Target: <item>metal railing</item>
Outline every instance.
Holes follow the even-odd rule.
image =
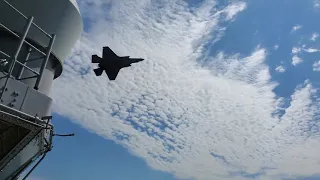
[[[17,47],[14,52],[11,54],[0,49],[0,66],[4,67],[4,71],[0,70],[4,75],[1,79],[6,77],[2,92],[0,89],[0,100],[3,98],[6,87],[7,88],[10,78],[18,80],[22,80],[31,78],[35,78],[34,89],[38,90],[45,69],[51,54],[52,48],[55,41],[55,34],[50,35],[38,26],[34,21],[34,16],[28,17],[22,13],[6,0],[0,0],[4,2],[4,6],[10,8],[20,16],[26,20],[22,33],[19,33],[14,30],[10,29],[9,25],[2,22],[0,22],[0,29],[5,31],[9,34],[17,39]],[[33,138],[41,132],[46,131],[48,136],[44,137],[44,145],[43,149],[30,158],[27,162],[16,171],[12,173],[9,179],[15,179],[29,166],[36,161],[39,156],[44,155],[27,174],[23,179],[25,180],[41,161],[52,148],[52,139],[54,134],[53,127],[50,123],[51,117],[43,117],[40,119],[37,117],[33,117],[21,111],[11,108],[10,107],[0,103],[0,107],[4,108],[6,111],[0,111],[3,114],[7,112],[15,112],[15,117],[9,121],[16,121],[20,123],[24,122],[29,125],[33,124],[38,127],[40,126],[39,130],[34,131],[35,134],[29,134],[26,140],[18,144],[15,148],[21,150],[17,151],[12,150],[7,156],[0,161],[0,170],[11,162],[12,158],[17,155],[31,140]],[[43,47],[38,44],[33,44],[27,37],[31,27],[34,27],[38,30],[40,34],[44,34],[49,40],[47,47]],[[37,71],[28,66],[28,62],[41,59],[39,63],[40,69]],[[21,49],[27,47],[28,51],[24,57],[19,56]],[[32,72],[35,76],[23,77],[24,70]],[[30,54],[36,52],[39,58],[35,58]],[[20,65],[20,69],[14,68]],[[2,62],[1,56],[5,58]],[[1,44],[6,42],[0,42]]]
[[[35,81],[34,89],[38,90],[42,77],[50,56],[55,39],[55,34],[50,35],[33,22],[34,18],[33,16],[29,17],[29,18],[22,13],[12,5],[5,0],[1,0],[7,5],[20,15],[27,21],[23,31],[22,35],[19,35],[15,32],[0,22],[0,28],[2,28],[8,32],[12,35],[19,39],[19,42],[16,50],[12,57],[0,49],[0,53],[7,58],[10,59],[9,68],[8,72],[3,71],[6,75],[4,76],[6,79],[3,89],[0,93],[0,99],[2,99],[3,94],[4,90],[7,86],[9,78],[14,78],[20,80],[32,78],[36,78],[36,83]],[[39,49],[26,40],[27,35],[29,31],[32,26],[36,27],[38,30],[49,38],[49,43],[47,47],[42,47],[47,51],[43,52]],[[29,59],[30,55],[34,50],[44,56],[38,59],[43,59],[39,72],[38,72],[27,66],[27,63],[35,59]],[[24,43],[29,47],[28,53],[23,63],[17,60],[19,54]],[[12,76],[12,73],[17,64],[21,66],[21,69],[18,76]],[[25,69],[35,74],[34,76],[27,77],[21,78],[22,74]],[[1,79],[4,77],[0,78]]]

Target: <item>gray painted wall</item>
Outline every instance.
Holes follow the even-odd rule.
[[[35,84],[36,78],[24,80],[17,80],[13,79],[9,80],[7,87],[3,95],[1,104],[5,105],[33,116],[38,115],[39,117],[51,115],[51,105],[52,101],[49,95],[53,80],[62,74],[62,67],[63,61],[69,54],[76,41],[79,39],[83,26],[78,7],[77,6],[75,0],[6,0],[25,15],[34,17],[34,22],[49,34],[56,34],[56,39],[49,60],[39,85],[39,90],[33,90]],[[19,148],[19,150],[14,152],[20,152],[15,157],[0,173],[0,179],[2,179],[12,172],[18,169],[31,157],[43,149],[43,137],[46,132],[42,132],[40,136],[36,138],[24,148]],[[0,0],[0,22],[15,32],[21,34],[27,21],[20,15],[7,5],[4,1]],[[11,56],[13,56],[17,48],[19,40],[13,36],[5,32],[0,27],[0,50]],[[49,38],[47,37],[36,28],[33,25],[26,37],[34,41],[32,45],[47,47],[49,43]],[[38,72],[41,66],[44,56],[34,51],[30,55],[29,59],[40,57],[38,60],[27,63],[27,66]],[[21,50],[17,60],[23,63],[29,48],[27,44],[24,44]],[[18,77],[22,68],[17,64],[12,75]],[[31,71],[24,70],[22,74],[22,78],[34,75]],[[0,79],[0,88],[4,86],[5,79]],[[5,75],[1,71],[0,69],[0,77]],[[4,58],[0,54],[0,58]],[[12,106],[12,101],[15,104]],[[18,91],[18,95],[13,95],[17,93]]]
[[[54,54],[60,62],[55,73],[55,77],[59,76],[62,72],[62,67],[63,61],[69,54],[72,48],[75,43],[79,38],[82,31],[83,25],[81,17],[78,9],[75,5],[75,2],[67,0],[6,0],[10,3],[21,12],[27,16],[34,16],[34,22],[49,34],[56,34],[56,39],[52,50]],[[5,16],[0,16],[0,22],[4,24],[14,31],[18,32],[22,32],[26,20],[20,15],[7,5],[4,1],[0,0],[0,10],[1,14],[5,14]],[[36,28],[33,26],[30,31],[27,37],[32,39],[42,46],[47,47],[49,43],[49,38],[48,38]]]

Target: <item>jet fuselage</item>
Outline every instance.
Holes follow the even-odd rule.
[[[141,58],[131,58],[128,56],[124,56],[120,57],[115,54],[109,47],[104,47],[103,50],[102,58],[96,55],[92,55],[92,63],[98,63],[98,67],[100,68],[94,69],[96,76],[101,76],[102,72],[105,71],[108,76],[110,80],[115,80],[120,70],[121,69],[125,67],[130,67],[132,63],[136,63],[145,60]]]

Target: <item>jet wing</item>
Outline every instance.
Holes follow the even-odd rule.
[[[107,46],[105,47],[103,47],[103,56],[102,54],[103,58],[103,59],[114,58],[118,58],[118,56]]]
[[[120,68],[111,67],[113,68],[108,67],[110,68],[105,69],[105,71],[107,75],[110,80],[115,80],[120,70]]]

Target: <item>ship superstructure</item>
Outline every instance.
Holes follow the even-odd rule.
[[[7,180],[16,179],[25,169],[31,165],[37,166],[36,160],[41,161],[52,147],[53,125],[49,122],[52,118],[51,113],[51,108],[52,100],[49,95],[53,80],[57,78],[61,75],[62,71],[63,60],[68,56],[73,46],[80,36],[83,26],[78,6],[75,0],[30,0],[26,1],[4,0],[0,0],[0,180]]]

